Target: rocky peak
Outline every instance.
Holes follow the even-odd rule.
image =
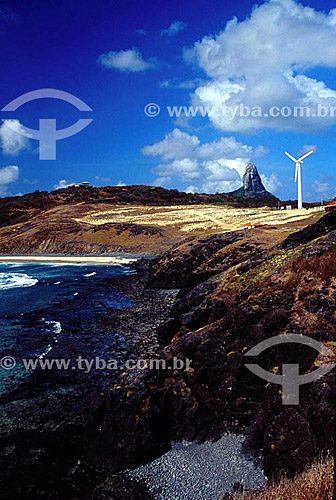
[[[249,198],[264,197],[272,197],[276,202],[277,198],[267,191],[262,183],[261,179],[256,166],[252,163],[249,163],[246,167],[245,172],[243,176],[243,186],[240,188],[228,194],[239,197]]]
[[[249,197],[260,196],[266,196],[270,194],[267,191],[263,185],[260,176],[256,167],[253,163],[249,163],[246,167],[245,173],[243,177],[243,196]]]

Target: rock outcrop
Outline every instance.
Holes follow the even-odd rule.
[[[336,252],[336,225],[328,215],[320,220],[319,227],[327,227],[313,243],[301,233],[291,240],[290,248],[282,248],[274,239],[275,233],[261,235],[263,229],[244,237],[242,232],[214,236],[176,247],[153,262],[151,286],[166,287],[171,283],[180,290],[167,322],[160,327],[159,334],[163,349],[162,356],[171,363],[172,358],[192,359],[192,368],[183,371],[171,370],[147,373],[140,384],[122,387],[118,394],[111,392],[91,408],[89,423],[91,445],[89,454],[113,461],[114,467],[132,465],[141,457],[140,449],[149,457],[160,453],[171,440],[189,439],[199,442],[218,437],[228,429],[248,433],[246,448],[263,452],[263,467],[268,478],[285,471],[290,475],[302,470],[321,453],[333,452],[334,378],[332,373],[313,383],[300,387],[300,406],[283,406],[279,386],[269,384],[250,373],[245,366],[244,353],[263,340],[284,333],[296,333],[317,339],[334,350],[336,338]],[[268,371],[277,372],[286,363],[300,363],[300,374],[316,369],[319,364],[316,352],[309,348],[290,347],[266,351],[258,362]],[[109,450],[118,449],[118,460]],[[118,433],[113,432],[113,426],[118,426]],[[310,230],[315,234],[315,225]]]
[[[29,478],[24,498],[28,500],[56,498],[67,500],[71,498],[124,500],[120,493],[106,494],[106,481],[91,495],[82,492],[96,487],[98,477],[108,466],[109,478],[121,470],[151,460],[169,449],[171,441],[186,439],[199,442],[219,436],[229,429],[247,434],[246,449],[261,451],[266,475],[271,478],[285,471],[290,475],[302,470],[321,453],[333,452],[335,379],[332,372],[315,382],[300,387],[300,405],[286,406],[282,404],[280,387],[258,378],[246,368],[244,354],[261,341],[283,333],[297,333],[319,340],[336,353],[336,219],[331,212],[315,223],[285,239],[288,233],[269,226],[246,232],[239,231],[200,238],[187,238],[148,264],[151,288],[178,288],[179,292],[167,320],[159,328],[162,351],[152,355],[167,362],[167,369],[144,370],[123,374],[119,385],[110,382],[87,401],[81,410],[81,428],[56,428],[52,435],[46,434],[50,464],[63,453],[67,457],[53,483],[53,497],[43,494],[33,483],[43,477],[38,462],[31,459],[41,450],[41,443],[35,434],[27,437],[26,443],[19,434],[18,450],[5,446],[7,463],[12,459],[13,469],[9,471],[7,484],[15,484],[19,464],[21,477]],[[322,362],[314,350],[307,347],[280,346],[268,350],[259,357],[258,363],[268,371],[278,373],[284,363],[300,363],[300,374],[314,370]],[[173,358],[193,360],[190,367],[177,371],[171,366]],[[128,498],[151,498],[141,491],[128,491]],[[14,461],[16,454],[27,457],[25,464]],[[118,484],[109,488],[132,488]],[[95,234],[105,230],[103,226]],[[335,362],[335,357],[327,362]]]
[[[274,196],[269,192],[267,191],[262,183],[261,179],[256,166],[252,163],[249,163],[246,167],[245,173],[243,177],[243,186],[239,189],[230,193],[235,196],[239,196],[248,198],[257,197],[263,197]]]
[[[270,194],[267,191],[263,185],[260,176],[256,167],[253,163],[249,163],[246,168],[245,173],[243,177],[243,183],[244,195],[249,197],[254,196],[266,196]]]

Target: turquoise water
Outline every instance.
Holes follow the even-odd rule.
[[[132,272],[126,267],[120,266],[90,265],[24,264],[0,264],[0,359],[4,356],[12,356],[18,361],[23,358],[53,356],[60,357],[71,354],[72,344],[77,345],[87,337],[87,345],[95,331],[103,344],[101,318],[107,311],[130,306],[130,301],[118,291],[116,287],[110,283],[111,278],[124,276]],[[0,395],[14,389],[30,375],[18,364],[14,370],[0,369]],[[117,351],[122,343],[122,339],[115,340],[115,347],[109,331],[109,341],[113,349]]]

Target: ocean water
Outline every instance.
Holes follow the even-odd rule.
[[[99,353],[105,344],[109,346],[109,356],[115,355],[124,350],[122,335],[116,331],[107,327],[108,321],[103,322],[105,315],[116,309],[128,307],[131,303],[111,282],[111,278],[121,277],[133,273],[126,266],[70,264],[72,265],[26,263],[22,264],[0,264],[0,359],[6,356],[12,356],[17,362],[17,366],[11,370],[0,369],[0,396],[15,389],[31,375],[19,362],[24,358],[41,358],[49,356],[60,358],[77,354],[91,355]],[[92,341],[99,347],[92,348]]]

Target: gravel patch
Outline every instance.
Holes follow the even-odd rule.
[[[145,482],[153,496],[157,500],[218,500],[227,492],[232,492],[235,483],[239,483],[247,490],[264,489],[267,479],[264,475],[262,468],[242,452],[243,435],[227,433],[215,442],[208,441],[202,444],[198,444],[184,441],[179,443],[175,443],[170,451],[150,463],[127,472],[132,478],[141,480]]]

